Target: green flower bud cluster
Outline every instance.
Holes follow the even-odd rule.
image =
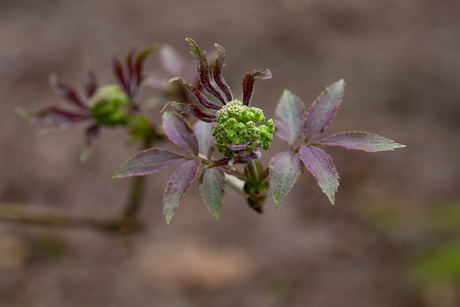
[[[238,145],[250,142],[251,141],[261,141],[264,150],[269,149],[269,148],[273,139],[274,124],[272,119],[268,120],[267,126],[264,125],[256,126],[256,123],[265,123],[265,118],[261,109],[252,107],[248,107],[238,100],[233,100],[216,112],[217,124],[212,132],[216,140],[216,144],[220,152],[227,157],[231,157],[236,154],[224,145]]]
[[[123,125],[127,125],[130,121],[130,117],[129,110],[130,100],[129,98],[122,88],[116,85],[104,85],[99,88],[91,97],[89,100],[89,105],[93,117],[97,120],[99,124],[108,126]]]

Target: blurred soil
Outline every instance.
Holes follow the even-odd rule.
[[[15,106],[36,109],[53,104],[65,105],[47,86],[51,72],[72,84],[79,84],[83,67],[93,67],[104,84],[113,82],[106,55],[115,48],[121,56],[137,42],[144,46],[157,42],[174,45],[183,56],[190,58],[186,37],[193,37],[204,50],[212,51],[214,42],[226,47],[227,57],[223,75],[238,96],[244,74],[254,69],[271,69],[274,78],[256,84],[253,105],[262,108],[269,119],[285,87],[310,104],[325,87],[342,78],[347,82],[345,98],[334,122],[326,131],[326,135],[345,130],[370,131],[407,145],[406,149],[374,154],[328,149],[342,178],[335,208],[331,207],[310,174],[304,174],[277,210],[269,198],[264,215],[255,214],[233,190],[227,193],[219,225],[201,202],[196,183],[191,188],[168,228],[164,221],[161,198],[171,169],[149,177],[146,203],[140,216],[147,229],[128,239],[83,230],[49,229],[0,221],[0,306],[54,307],[67,306],[229,306],[460,307],[460,274],[432,275],[423,264],[414,268],[412,259],[446,245],[458,246],[460,230],[460,159],[460,2],[455,0],[343,0],[167,1],[49,0],[45,1],[1,0],[0,11],[0,202],[38,205],[80,216],[111,217],[120,211],[127,196],[129,180],[110,180],[112,174],[137,148],[122,146],[126,136],[122,131],[105,130],[92,155],[84,165],[77,160],[83,149],[83,127],[36,136],[42,127],[32,126],[14,113]],[[279,139],[262,158],[263,164],[286,147]],[[451,259],[447,272],[454,273],[460,257],[453,248]],[[148,72],[159,68],[156,54],[147,64]],[[148,110],[158,122],[158,107]],[[145,99],[155,92],[144,91]]]

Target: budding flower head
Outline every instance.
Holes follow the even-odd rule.
[[[93,117],[97,120],[99,124],[108,126],[125,125],[130,122],[129,108],[130,104],[130,100],[128,96],[122,88],[116,85],[105,85],[98,88],[98,89],[91,97],[88,102]]]
[[[213,131],[213,134],[216,140],[216,144],[220,152],[227,157],[231,157],[236,154],[225,146],[228,145],[238,145],[256,141],[260,141],[264,150],[269,149],[272,139],[273,141],[274,124],[272,119],[268,120],[267,126],[264,125],[256,126],[257,123],[261,124],[265,122],[265,118],[261,109],[253,107],[249,107],[237,100],[233,100],[224,106],[216,113],[217,123]]]

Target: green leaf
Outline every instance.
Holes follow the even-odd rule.
[[[445,246],[414,258],[412,265],[412,269],[415,276],[419,282],[431,283],[436,282],[451,282],[460,280],[460,242],[455,242],[455,243]]]
[[[290,152],[283,152],[278,154],[272,158],[269,164],[270,172],[270,176],[269,180],[272,187],[272,196],[275,203],[276,209],[279,204],[286,196],[290,191],[293,186],[297,180],[299,176],[302,171],[303,167],[302,163],[298,155]]]
[[[222,208],[223,200],[225,192],[224,190],[225,186],[225,176],[223,171],[220,168],[217,167],[213,168],[209,168],[204,174],[200,188],[200,192],[203,200],[205,204],[211,213],[216,219],[219,223],[219,216],[221,212]]]

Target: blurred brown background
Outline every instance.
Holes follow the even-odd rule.
[[[138,40],[143,47],[155,42],[172,44],[189,60],[189,47],[184,38],[193,37],[203,49],[211,51],[215,42],[225,47],[227,54],[224,76],[236,94],[241,94],[241,80],[248,70],[270,68],[273,79],[257,83],[252,102],[270,119],[283,89],[289,89],[309,105],[325,87],[343,77],[347,83],[344,101],[326,135],[345,130],[371,131],[407,145],[405,149],[374,154],[328,149],[342,178],[335,208],[330,205],[310,174],[303,175],[277,211],[269,198],[264,215],[255,214],[231,189],[227,193],[219,225],[201,202],[195,181],[168,228],[163,221],[161,198],[171,169],[149,177],[146,204],[141,213],[147,229],[129,241],[88,230],[65,230],[23,225],[0,221],[0,306],[351,306],[355,307],[412,306],[460,307],[460,187],[460,136],[460,2],[455,0],[334,0],[132,1],[48,1],[0,0],[0,202],[32,204],[81,216],[111,217],[119,213],[127,196],[129,180],[110,180],[112,173],[137,149],[124,147],[125,132],[105,129],[90,159],[84,165],[77,161],[83,149],[83,127],[37,136],[38,126],[32,126],[13,112],[16,106],[32,109],[63,103],[48,87],[48,76],[54,72],[70,83],[79,84],[84,66],[94,67],[103,83],[114,82],[106,57],[115,45],[121,56]],[[271,150],[263,154],[263,163],[287,146],[277,139]],[[147,61],[147,73],[158,68],[158,55]],[[158,109],[149,110],[153,117],[159,119]]]

